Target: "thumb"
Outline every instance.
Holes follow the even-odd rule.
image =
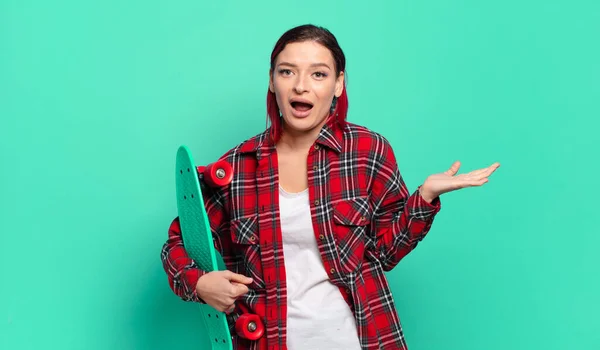
[[[249,289],[246,285],[234,282],[232,282],[235,298],[237,298],[247,293],[248,293]]]
[[[453,176],[457,173],[459,169],[461,164],[460,161],[455,161],[450,168],[450,169],[445,172],[445,174],[452,176]]]
[[[236,282],[244,284],[248,284],[252,283],[253,279],[240,274],[235,273],[231,272],[230,274],[226,275],[226,278],[231,282]]]

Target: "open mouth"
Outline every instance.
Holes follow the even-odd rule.
[[[307,102],[299,102],[295,101],[290,103],[293,109],[300,112],[306,112],[312,109],[313,105]]]

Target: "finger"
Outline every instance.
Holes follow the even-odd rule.
[[[480,186],[488,182],[489,182],[488,178],[481,178],[483,179],[471,180],[467,180],[463,183],[463,187],[475,187]]]
[[[233,284],[235,288],[234,295],[235,298],[237,298],[247,293],[248,293],[249,289],[246,285],[242,284],[234,283]]]
[[[499,166],[499,163],[495,163],[491,165],[491,166],[474,171],[467,174],[470,177],[474,179],[479,179],[490,176]]]
[[[230,307],[231,307],[231,305],[235,304],[236,298],[227,296],[229,297],[225,297],[222,301],[223,308],[224,310]]]
[[[224,312],[227,314],[228,314],[232,313],[235,309],[235,304],[234,304],[230,305],[231,306],[225,308]]]
[[[464,174],[462,174],[457,176],[456,175],[453,179],[452,184],[452,190],[456,190],[476,185],[485,179],[474,177],[470,175]]]
[[[483,168],[467,173],[466,175],[470,177],[476,177],[481,175],[489,171],[489,168]]]
[[[242,283],[244,284],[248,284],[252,283],[253,279],[249,277],[247,277],[243,275],[231,272],[225,277],[227,278],[232,282]]]
[[[473,186],[475,187],[484,185],[484,184],[489,182],[489,180],[487,177],[478,181],[474,181],[472,185]]]
[[[451,191],[458,190],[463,188],[470,187],[473,182],[473,180],[465,175],[464,174],[458,176],[454,178],[452,182],[449,190]]]
[[[446,172],[445,170],[445,174],[452,176],[453,176],[457,173],[459,169],[461,164],[460,161],[455,161],[450,168]]]
[[[493,164],[487,169],[489,169],[489,173],[490,175],[500,167],[500,163],[497,162]]]
[[[232,298],[235,299],[239,298],[242,295],[246,294],[249,290],[247,286],[243,284],[235,282],[231,282],[231,285],[229,290],[228,291],[227,295]]]
[[[235,307],[234,303],[230,303],[226,302],[219,305],[216,309],[221,312],[227,312],[233,308]]]

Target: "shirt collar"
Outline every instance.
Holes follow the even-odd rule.
[[[343,132],[340,127],[334,124],[334,122],[330,121],[323,126],[315,142],[315,143],[329,148],[339,153],[342,149]],[[242,143],[238,150],[239,153],[251,153],[255,152],[260,154],[264,154],[274,150],[275,146],[271,141],[269,135],[271,129],[269,128],[260,134]]]
[[[241,144],[238,150],[239,153],[251,153],[255,152],[259,153],[263,153],[266,151],[274,149],[274,145],[271,145],[269,136],[270,128],[258,135],[246,141]]]
[[[317,138],[316,143],[327,147],[339,153],[341,152],[342,146],[343,132],[340,127],[336,125],[331,122],[329,122],[323,126]]]

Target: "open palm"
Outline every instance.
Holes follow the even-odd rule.
[[[460,161],[455,161],[448,170],[442,173],[430,175],[425,181],[421,189],[421,194],[426,200],[430,201],[442,194],[464,188],[469,187],[481,186],[489,181],[488,178],[500,165],[499,163],[494,163],[488,167],[472,171],[464,174],[456,175],[461,165]]]

